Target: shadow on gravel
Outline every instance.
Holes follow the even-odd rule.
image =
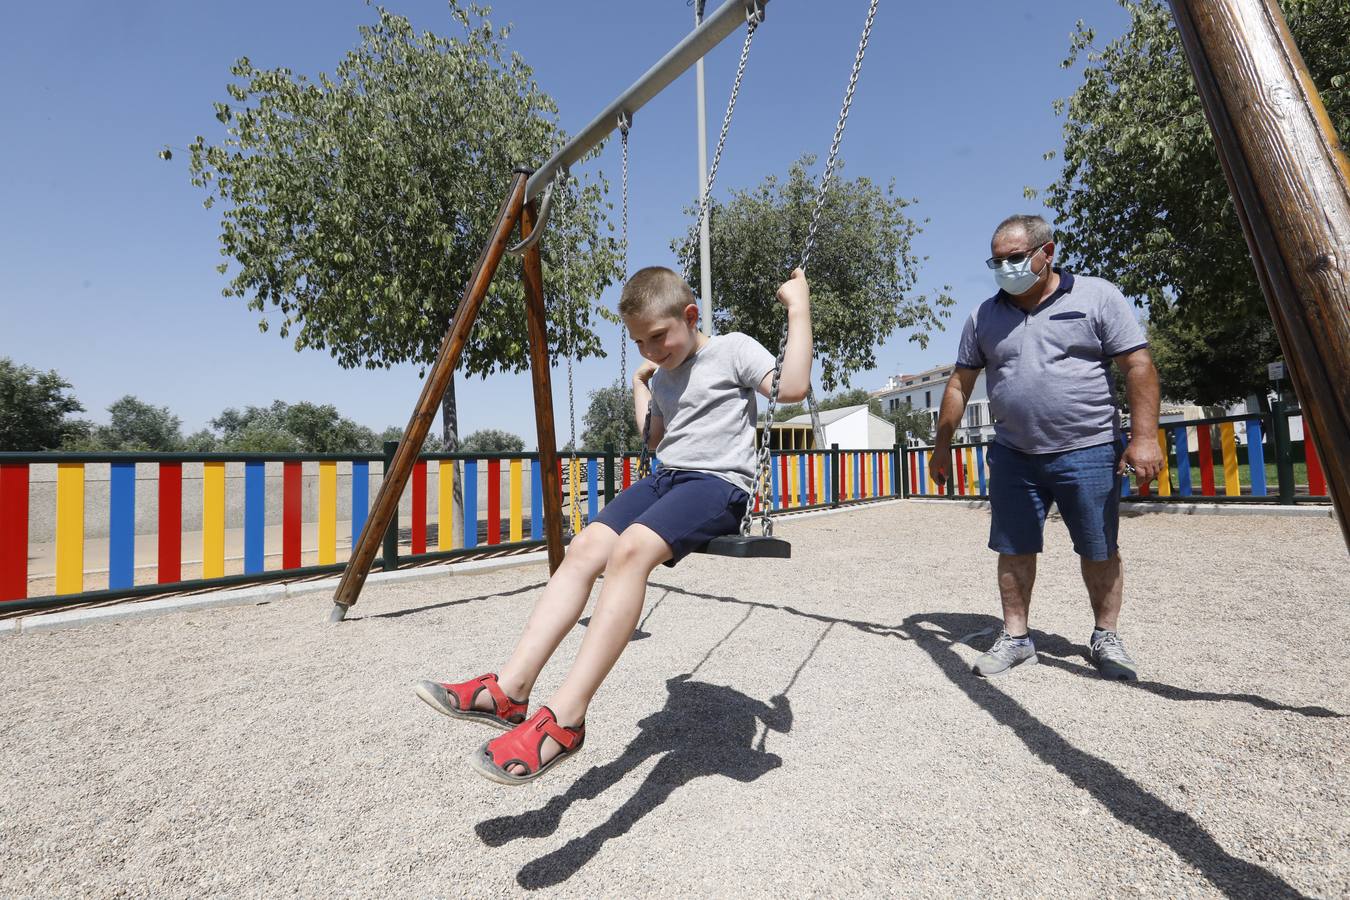
[[[366,616],[352,616],[347,620],[353,622],[368,619],[396,618],[500,597],[508,597],[540,590],[546,586],[546,582],[538,582],[521,587],[473,597],[463,598],[411,608],[398,610]]]
[[[1289,712],[1310,717],[1347,718],[1345,714],[1317,705],[1295,706],[1284,704],[1255,694],[1196,691],[1155,681],[1142,680],[1135,682],[1119,682],[1123,687],[1146,692],[1174,701],[1231,702],[1245,703],[1268,711]],[[1040,663],[1082,677],[1096,679],[1100,676],[1090,664],[1073,662],[1069,659],[1087,659],[1087,648],[1083,645],[1076,645],[1061,636],[1034,631],[1033,637]],[[997,619],[991,627],[995,629],[1001,624]]]
[[[651,757],[661,757],[635,793],[598,826],[524,866],[517,875],[518,884],[530,890],[562,884],[595,857],[606,842],[627,832],[641,819],[662,804],[676,789],[698,778],[721,775],[747,784],[782,765],[782,758],[764,749],[769,731],[789,733],[793,720],[788,694],[835,624],[828,624],[790,678],[786,687],[766,704],[728,686],[710,684],[693,680],[699,669],[737,632],[756,610],[752,607],[688,672],[667,680],[668,697],[665,708],[639,722],[640,734],[615,761],[590,769],[567,790],[538,810],[487,820],[476,826],[477,835],[489,846],[497,847],[519,838],[541,838],[555,833],[565,813],[576,801],[593,799],[615,785]],[[635,640],[643,633],[640,625]]]
[[[747,783],[782,765],[781,757],[764,751],[762,739],[757,746],[755,738],[762,721],[766,730],[789,732],[793,718],[787,696],[780,694],[766,704],[729,687],[694,681],[689,673],[667,680],[669,695],[664,708],[639,722],[641,733],[615,761],[590,769],[565,792],[535,811],[487,820],[475,827],[480,838],[490,846],[500,846],[518,838],[539,838],[555,833],[565,812],[577,801],[595,799],[653,756],[661,757],[636,792],[601,825],[523,866],[516,879],[523,888],[534,889],[558,885],[586,866],[608,840],[624,834],[683,785],[697,778],[719,775]]]
[[[1050,765],[1095,799],[1119,821],[1168,846],[1181,859],[1190,864],[1221,891],[1230,896],[1297,897],[1304,896],[1271,871],[1227,853],[1192,816],[1172,808],[1104,760],[1076,748],[992,684],[971,674],[968,664],[951,648],[964,636],[999,622],[987,615],[934,613],[907,616],[902,628],[958,689],[1000,723],[1012,731],[1038,759]]]

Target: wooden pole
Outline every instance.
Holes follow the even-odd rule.
[[[550,572],[556,571],[563,558],[561,494],[550,373],[550,362],[540,244],[537,240],[524,252],[522,269],[526,303],[530,359],[537,430],[538,463],[541,467],[541,481],[544,510],[544,528],[548,549]],[[537,201],[530,200],[523,206],[521,218],[522,239],[529,236],[538,224]],[[538,511],[532,510],[531,515],[537,515]]]
[[[1350,549],[1350,165],[1275,0],[1171,0],[1172,9],[1252,256],[1306,420],[1311,423],[1346,543]]]
[[[385,474],[371,510],[335,593],[330,622],[342,621],[350,607],[355,604],[386,530],[396,513],[399,501],[456,367],[482,301],[488,290],[497,267],[520,217],[528,172],[518,171],[514,175],[489,241],[482,252],[407,426],[392,463]]]

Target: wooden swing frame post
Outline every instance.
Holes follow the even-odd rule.
[[[1269,307],[1305,419],[1305,441],[1316,442],[1346,544],[1350,549],[1350,166],[1276,0],[1171,0],[1171,6],[1264,296]]]
[[[355,604],[386,533],[397,514],[398,505],[463,350],[479,310],[518,223],[527,238],[539,222],[534,201],[525,201],[526,185],[532,169],[517,168],[488,241],[485,245],[401,440],[381,484],[368,517],[335,592],[330,622],[341,621]],[[560,486],[558,476],[541,259],[537,241],[525,251],[524,275],[531,364],[542,473],[544,514],[551,569],[556,569],[563,557]]]

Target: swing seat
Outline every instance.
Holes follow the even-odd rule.
[[[786,559],[791,557],[791,544],[780,538],[758,535],[745,536],[737,534],[720,536],[711,540],[708,544],[697,552],[710,555],[738,558],[769,558]]]

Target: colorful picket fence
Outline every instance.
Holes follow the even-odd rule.
[[[255,455],[11,454],[0,454],[0,604],[19,601],[70,602],[257,581],[338,571],[364,528],[372,500],[371,475],[379,456]],[[394,564],[538,545],[544,540],[542,517],[528,513],[543,509],[543,482],[536,454],[452,455],[427,453],[416,462],[405,495],[406,508],[398,525],[404,538]],[[861,501],[899,494],[895,451],[835,451],[782,451],[773,455],[769,498],[773,512]],[[558,459],[562,511],[574,534],[595,518],[608,500],[636,480],[637,457],[588,454]],[[56,463],[53,569],[29,572],[31,466]],[[97,510],[87,487],[87,467],[108,465],[107,510]],[[137,534],[137,466],[144,504],[147,482],[151,482],[154,530],[152,535]],[[463,529],[454,529],[429,512],[434,497],[437,510],[451,509],[457,488],[463,497]],[[87,533],[86,513],[107,513],[106,549]],[[30,597],[29,582],[51,580],[52,589]],[[200,508],[200,533],[185,532],[185,519],[196,521]],[[184,465],[202,469],[185,482]]]

